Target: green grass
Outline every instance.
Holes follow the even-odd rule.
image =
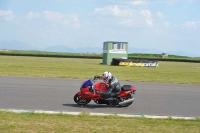
[[[90,116],[86,114],[82,114],[77,116],[69,115],[56,114],[52,115],[46,114],[20,114],[12,113],[0,112],[0,132],[3,133],[43,133],[41,132],[50,133],[87,133],[91,132],[100,133],[122,133],[120,132],[127,133],[166,133],[200,133],[200,119],[194,120],[186,120],[164,119],[156,119],[134,118],[129,118],[113,116]]]
[[[154,67],[136,67],[116,66],[102,65],[102,59],[89,59],[67,58],[56,58],[38,57],[4,56],[0,56],[0,76],[21,76],[38,77],[61,78],[85,79],[92,77],[95,75],[101,75],[104,71],[108,70],[120,80],[126,81],[149,82],[175,83],[186,84],[200,84],[200,63],[195,63],[173,62],[159,62],[160,66],[156,68]]]
[[[110,71],[121,80],[145,82],[156,82],[175,83],[196,84],[200,84],[200,63],[192,63],[170,62],[160,62],[160,66],[156,68],[154,67],[135,67],[115,66],[101,65],[102,59],[88,59],[66,58],[54,58],[32,57],[1,56],[0,57],[0,76],[23,76],[40,77],[86,79],[92,77],[95,75],[101,75],[104,71],[108,70]],[[20,114],[4,112],[0,112],[0,133],[43,133],[41,132],[54,133],[56,132],[61,133],[70,133],[75,132],[86,133],[90,132],[101,133],[115,133],[120,132],[131,133],[135,132],[140,133],[177,133],[200,133],[200,120],[185,120],[163,119],[128,118],[113,116],[90,116],[86,114],[78,115],[79,116],[66,115],[30,114]]]
[[[41,55],[52,56],[60,57],[69,56],[90,56],[95,57],[102,58],[102,52],[101,54],[93,53],[76,53],[60,52],[52,52],[44,51],[28,50],[30,51],[26,50],[0,50],[0,54],[7,55],[5,54],[16,55],[38,55],[43,56]],[[161,59],[162,55],[160,54],[153,54],[137,53],[132,53],[128,54],[128,57],[131,58],[156,58]],[[169,53],[168,58],[171,59],[179,59],[196,60],[200,60],[200,57],[191,57],[187,56],[171,55]]]
[[[136,53],[132,53],[134,54],[129,54],[129,57],[133,57],[146,58],[161,58],[162,56],[162,54],[150,54]],[[172,55],[168,55],[169,58],[185,59],[189,59],[192,57],[184,56]]]
[[[90,53],[75,53],[59,52],[55,52],[41,51],[29,50],[31,51],[23,50],[13,50],[3,51],[5,50],[1,51],[0,49],[0,54],[7,55],[5,54],[16,55],[39,55],[54,56],[58,56],[56,57],[61,56],[59,57],[68,56],[93,56],[102,57],[102,54]]]
[[[128,54],[128,57],[131,58],[150,58],[161,59],[162,57],[162,55],[160,54],[150,54],[138,53],[134,53],[132,54]],[[167,59],[170,59],[168,60],[172,59],[176,59],[179,60],[177,59],[182,60],[200,60],[200,57],[192,57],[186,56],[172,55],[168,55]]]

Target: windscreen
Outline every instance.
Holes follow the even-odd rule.
[[[87,88],[88,86],[92,86],[93,85],[93,81],[92,83],[91,79],[90,79],[86,81],[81,85],[81,88]]]

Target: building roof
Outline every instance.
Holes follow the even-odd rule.
[[[105,41],[108,43],[127,43],[129,42],[124,42],[112,41]]]

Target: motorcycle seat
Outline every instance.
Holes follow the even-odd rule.
[[[132,86],[130,85],[123,85],[121,89],[125,91],[127,91],[131,90]]]

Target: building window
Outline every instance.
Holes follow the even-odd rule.
[[[115,51],[118,47],[119,46],[115,43],[113,43],[112,48],[113,49],[115,49]]]
[[[112,49],[119,50],[125,50],[125,44],[119,44],[121,43],[116,44],[118,43],[113,43],[112,48]]]
[[[103,50],[107,50],[107,49],[106,45],[107,46],[104,42],[103,49]]]
[[[117,49],[120,50],[121,48],[121,44],[117,44]]]
[[[125,49],[125,44],[120,44],[123,46],[121,47],[124,51]]]

